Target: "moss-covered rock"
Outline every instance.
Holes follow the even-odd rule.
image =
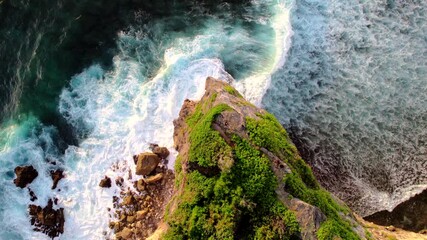
[[[360,227],[347,207],[335,201],[333,197],[319,186],[309,166],[301,159],[296,148],[290,140],[286,132],[273,115],[246,102],[238,92],[228,84],[209,77],[206,83],[206,93],[198,103],[186,101],[175,124],[174,140],[179,154],[175,165],[176,181],[176,193],[169,205],[165,218],[169,227],[163,239],[341,239],[364,239],[364,231],[354,231]]]

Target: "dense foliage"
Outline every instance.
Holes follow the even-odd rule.
[[[182,192],[175,197],[176,207],[166,219],[170,227],[164,238],[169,239],[299,239],[300,228],[293,212],[288,209],[278,199],[275,191],[278,185],[278,181],[271,168],[270,161],[259,149],[265,148],[280,158],[291,168],[292,172],[283,179],[287,192],[296,197],[319,208],[328,217],[318,232],[319,239],[334,239],[339,236],[343,239],[359,239],[358,235],[353,232],[351,224],[343,218],[343,214],[348,213],[348,209],[336,203],[329,193],[322,189],[317,182],[309,166],[302,160],[283,127],[271,114],[258,114],[256,119],[252,118],[246,118],[246,128],[249,138],[243,138],[236,135],[231,136],[232,144],[228,144],[216,130],[212,129],[212,124],[218,115],[225,111],[235,111],[230,107],[224,104],[212,107],[217,95],[213,94],[210,98],[197,104],[194,113],[186,119],[189,134],[190,148],[188,155],[188,162],[189,166],[186,173],[182,170],[183,159],[179,155],[176,164],[176,186],[180,188]],[[210,169],[221,169],[213,175],[204,174],[199,168]],[[219,165],[225,159],[230,159],[229,168],[224,168]],[[238,97],[230,86],[225,90],[232,95]]]

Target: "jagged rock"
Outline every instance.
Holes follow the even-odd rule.
[[[53,184],[52,189],[55,189],[56,188],[58,183],[61,179],[65,177],[63,173],[63,170],[58,169],[54,171],[52,171],[54,170],[50,171],[51,177],[53,181]]]
[[[105,176],[104,179],[101,180],[99,184],[100,187],[105,188],[110,188],[111,186],[111,179],[109,177]]]
[[[124,229],[115,235],[119,238],[126,239],[130,239],[133,233],[131,229],[126,227],[124,228],[122,228]]]
[[[139,175],[149,175],[157,166],[160,162],[160,159],[156,154],[152,153],[143,153],[139,155],[138,156],[138,157],[136,169],[136,174]]]
[[[150,184],[154,183],[161,180],[163,177],[163,173],[159,173],[153,176],[151,176],[146,179],[144,179],[145,181],[145,183]]]
[[[33,166],[17,166],[14,171],[17,177],[14,180],[14,184],[18,187],[23,188],[27,186],[29,184],[38,176],[38,172],[36,170]]]
[[[35,226],[34,230],[42,232],[46,234],[52,238],[56,237],[63,233],[64,229],[65,217],[64,219],[63,207],[57,210],[53,209],[53,201],[50,199],[48,202],[47,206],[43,208],[39,206],[35,205],[29,205],[29,212],[31,219],[31,224]]]

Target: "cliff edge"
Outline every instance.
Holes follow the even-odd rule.
[[[273,115],[249,103],[229,84],[209,77],[206,81],[206,92],[199,102],[186,100],[179,114],[179,118],[175,120],[174,141],[179,154],[175,164],[175,193],[166,210],[165,217],[166,227],[162,239],[347,239],[369,239],[369,233],[361,226],[347,206],[320,187],[312,173],[311,169],[303,160],[285,130]]]

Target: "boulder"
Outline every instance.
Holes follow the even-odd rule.
[[[111,186],[111,179],[109,177],[105,176],[104,179],[101,180],[99,184],[100,187],[105,188],[110,188]]]
[[[139,175],[149,175],[157,166],[160,162],[160,159],[156,154],[152,153],[141,153],[143,154],[139,154],[138,157],[136,169],[136,174]]]
[[[56,188],[58,183],[61,179],[65,177],[63,173],[63,170],[58,169],[54,171],[52,171],[54,170],[50,171],[51,177],[53,181],[53,184],[52,189],[55,189]]]
[[[135,201],[134,197],[131,195],[129,195],[123,198],[123,205],[128,206],[128,205],[132,205]]]
[[[144,210],[137,211],[136,214],[136,219],[138,220],[142,220],[144,217],[145,216],[147,215],[148,211],[147,209],[142,209]]]
[[[163,173],[159,173],[153,176],[151,176],[144,180],[146,182],[144,183],[150,184],[160,181],[163,177]]]
[[[43,232],[53,239],[63,233],[65,220],[64,215],[63,208],[56,209],[58,210],[53,209],[53,201],[49,199],[47,206],[43,208],[39,206],[33,205],[29,205],[29,212],[31,219],[31,223],[34,227],[35,231]]]
[[[169,156],[170,152],[169,151],[166,147],[161,147],[157,146],[153,148],[152,151],[154,154],[158,155],[161,159],[165,159]]]
[[[116,237],[120,239],[120,238],[125,239],[131,239],[131,237],[133,233],[131,229],[126,227],[124,228],[123,229],[123,230],[116,234]]]
[[[17,177],[14,179],[14,183],[17,187],[24,188],[29,184],[38,176],[38,172],[35,170],[33,166],[17,166],[14,171]]]

